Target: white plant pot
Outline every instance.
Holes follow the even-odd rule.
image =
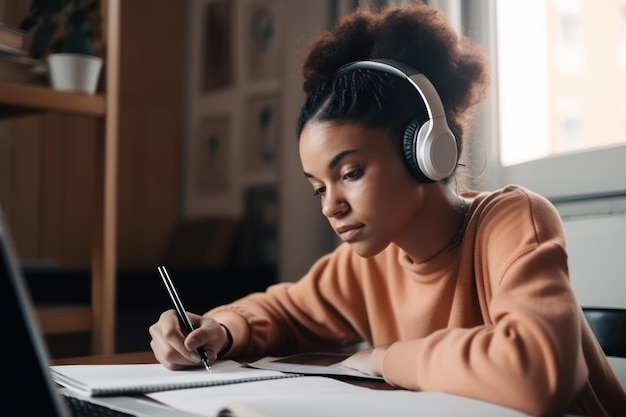
[[[102,66],[102,59],[98,57],[88,55],[65,53],[56,53],[48,55],[48,65],[51,84],[53,88],[57,90],[77,92],[93,95],[96,90]]]

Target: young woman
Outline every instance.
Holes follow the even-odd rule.
[[[329,350],[365,342],[373,347],[358,352],[344,362],[349,367],[382,377],[392,385],[412,390],[436,390],[498,403],[536,415],[550,415],[566,412],[598,417],[623,415],[626,409],[626,396],[582,315],[569,281],[564,234],[559,215],[546,199],[517,185],[490,192],[456,192],[454,176],[472,115],[485,96],[489,79],[485,57],[479,47],[457,34],[442,13],[419,2],[409,6],[390,7],[377,12],[357,10],[315,42],[303,66],[307,98],[298,121],[299,150],[304,173],[321,203],[323,214],[344,243],[317,261],[299,282],[278,284],[225,306],[191,317],[196,329],[184,338],[173,310],[164,313],[150,329],[154,354],[161,363],[172,369],[201,365],[196,349],[201,347],[213,362],[217,357],[235,357],[301,350]]]

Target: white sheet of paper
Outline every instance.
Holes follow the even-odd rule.
[[[173,407],[205,416],[216,417],[224,408],[228,408],[241,417],[343,417],[350,416],[369,417],[392,416],[397,417],[442,416],[518,417],[529,417],[524,413],[488,403],[437,392],[415,392],[403,390],[377,390],[361,387],[326,377],[312,376],[304,376],[297,378],[250,382],[241,384],[162,392],[147,394],[150,398]]]

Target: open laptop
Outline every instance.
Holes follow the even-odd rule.
[[[10,400],[2,407],[6,410],[13,410],[24,416],[73,417],[78,415],[91,416],[107,415],[112,416],[148,416],[157,417],[162,416],[193,417],[198,415],[170,408],[150,400],[134,397],[84,397],[65,388],[60,388],[52,381],[49,370],[48,350],[40,331],[28,291],[18,263],[12,240],[3,214],[0,207],[0,298],[3,341],[2,346],[2,360],[5,364],[12,363],[12,367],[5,366],[3,397]],[[72,403],[79,403],[85,414],[74,413]],[[108,408],[109,414],[100,414],[102,406]],[[111,414],[111,409],[119,412]],[[85,407],[86,402],[89,408]]]

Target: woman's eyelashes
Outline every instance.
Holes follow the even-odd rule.
[[[317,187],[319,188],[314,188],[313,196],[315,197],[323,195],[325,191],[325,187]]]
[[[357,168],[359,169],[352,169],[347,172],[341,177],[343,181],[353,181],[357,180],[362,177],[363,173],[363,169]],[[324,195],[325,191],[326,191],[326,187],[322,186],[314,187],[313,197],[315,197]]]
[[[362,176],[363,170],[361,169],[355,169],[348,171],[343,177],[343,179],[350,181],[356,180]]]

